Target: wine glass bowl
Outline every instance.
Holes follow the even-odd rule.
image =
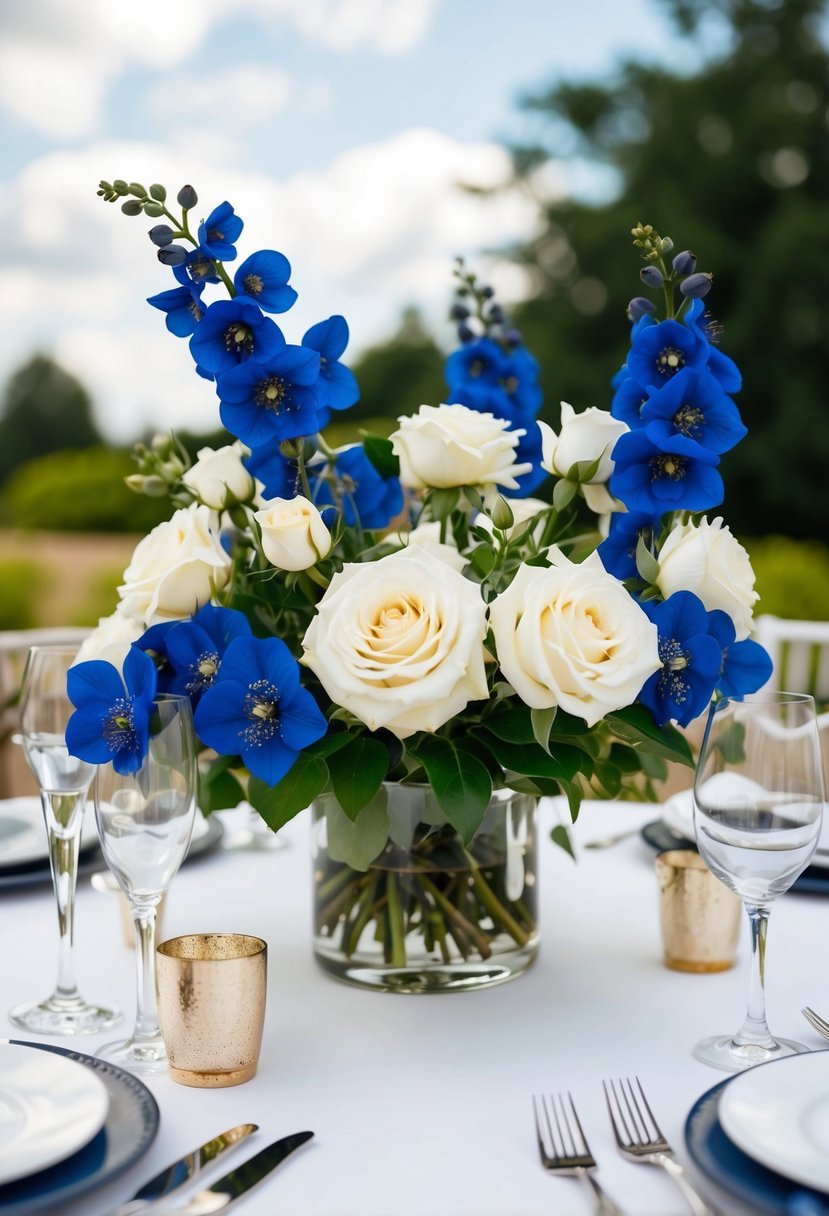
[[[769,915],[774,899],[787,891],[809,862],[820,835],[824,799],[821,750],[813,698],[806,695],[785,693],[762,694],[742,700],[723,699],[711,708],[698,762],[694,789],[696,838],[700,853],[715,876],[742,899],[749,918],[752,940],[752,971],[748,1011],[743,1027],[733,1036],[712,1036],[698,1044],[693,1054],[708,1064],[734,1071],[806,1049],[800,1044],[773,1038],[766,1023],[764,995],[765,940]]]
[[[136,1072],[158,1072],[166,1070],[166,1055],[157,1017],[155,985],[155,938],[157,907],[186,854],[189,845],[195,813],[196,777],[196,747],[191,706],[188,697],[161,695],[154,701],[147,754],[135,773],[120,773],[111,765],[99,766],[95,780],[95,811],[104,858],[130,904],[136,936],[137,982],[137,1007],[135,1027],[129,1038],[100,1048],[98,1055]]]
[[[93,1034],[109,1028],[121,1020],[118,1011],[84,1001],[75,982],[73,951],[74,907],[80,838],[87,794],[95,770],[94,766],[69,754],[64,733],[73,708],[67,693],[67,673],[76,660],[76,647],[49,645],[31,647],[21,683],[19,739],[29,766],[39,786],[47,836],[48,852],[58,910],[59,934],[58,978],[54,992],[42,1002],[18,1006],[8,1014],[14,1025],[31,1032],[58,1035]]]

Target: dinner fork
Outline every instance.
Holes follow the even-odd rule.
[[[809,1007],[805,1007],[801,1011],[803,1015],[813,1028],[818,1033],[825,1038],[829,1039],[829,1023]]]
[[[682,1191],[694,1216],[719,1216],[716,1210],[706,1203],[689,1182],[682,1167],[673,1157],[673,1151],[661,1130],[646,1099],[641,1083],[637,1077],[638,1098],[630,1079],[620,1080],[617,1087],[616,1082],[603,1082],[605,1097],[616,1143],[622,1155],[636,1162],[659,1165],[667,1171]]]
[[[568,1098],[573,1121],[571,1125],[562,1095],[551,1095],[549,1103],[544,1097],[533,1096],[533,1106],[539,1154],[544,1168],[552,1172],[575,1176],[585,1184],[593,1196],[596,1216],[626,1216],[607,1195],[593,1176],[597,1163],[591,1153],[571,1096],[568,1092]],[[543,1117],[543,1122],[539,1115],[539,1108]]]

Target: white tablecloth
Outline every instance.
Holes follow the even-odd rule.
[[[51,1216],[103,1216],[168,1162],[236,1122],[255,1121],[262,1130],[227,1162],[227,1168],[284,1133],[311,1128],[316,1137],[238,1207],[250,1216],[542,1216],[591,1213],[591,1202],[576,1180],[548,1176],[538,1165],[529,1096],[538,1091],[571,1090],[608,1191],[633,1215],[684,1216],[688,1208],[672,1182],[658,1169],[624,1161],[614,1147],[602,1096],[601,1079],[637,1074],[680,1160],[686,1161],[683,1119],[698,1096],[726,1076],[692,1059],[691,1045],[704,1034],[736,1030],[742,1019],[747,991],[748,942],[746,928],[736,968],[714,976],[672,973],[662,965],[653,852],[638,836],[603,851],[582,851],[576,864],[547,838],[554,809],[545,807],[541,825],[540,862],[542,949],[536,965],[525,976],[487,991],[429,997],[365,992],[338,983],[318,970],[311,955],[308,820],[303,816],[283,831],[288,847],[273,853],[218,851],[183,867],[170,888],[164,936],[205,930],[261,934],[269,943],[269,993],[263,1052],[257,1078],[240,1087],[210,1092],[180,1087],[164,1076],[147,1080],[161,1108],[161,1129],[148,1155],[116,1181]],[[822,1044],[798,1013],[805,1003],[829,1012],[829,983],[823,950],[829,927],[829,898],[789,894],[775,907],[770,930],[767,974],[769,1019],[773,1032],[817,1046]],[[48,994],[55,976],[57,926],[49,888],[0,896],[2,1008]],[[133,953],[123,946],[116,898],[80,883],[76,919],[77,971],[85,996],[118,1003],[131,1021],[134,1009]],[[576,842],[655,817],[654,807],[588,804],[575,829]],[[695,1177],[728,1216],[749,1212]],[[54,1041],[91,1054],[106,1036]]]

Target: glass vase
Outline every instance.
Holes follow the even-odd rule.
[[[318,798],[311,809],[314,898],[314,952],[319,966],[338,979],[361,987],[408,993],[472,990],[516,978],[534,961],[538,948],[537,908],[536,799],[508,790],[495,791],[478,830],[468,844],[446,820],[429,786],[389,783],[352,823],[331,793]]]

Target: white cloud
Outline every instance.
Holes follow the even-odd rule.
[[[232,169],[219,173],[207,151],[201,164],[187,148],[187,170],[200,195],[199,215],[227,197],[247,223],[238,247],[242,257],[258,248],[280,248],[290,259],[299,300],[293,311],[278,319],[290,341],[298,341],[310,324],[339,311],[350,321],[353,353],[390,335],[404,306],[416,303],[436,326],[442,321],[452,292],[452,262],[455,255],[471,255],[499,285],[498,266],[478,259],[477,250],[530,236],[537,210],[524,196],[510,190],[483,200],[457,190],[459,179],[491,184],[506,180],[509,162],[505,150],[494,144],[465,144],[429,129],[412,129],[381,142],[347,151],[322,172],[298,174],[284,182]],[[147,306],[144,298],[172,284],[153,256],[144,216],[130,219],[94,195],[100,173],[165,183],[174,194],[181,183],[182,148],[149,144],[102,143],[78,153],[54,153],[32,163],[7,190],[0,205],[0,225],[5,233],[7,254],[0,269],[0,297],[15,300],[15,326],[0,331],[0,381],[36,349],[49,349],[94,390],[100,425],[112,439],[132,439],[141,426],[188,426],[207,431],[219,422],[214,388],[195,374],[186,345],[165,331],[163,315]],[[515,276],[504,284],[515,289]]]
[[[235,115],[243,114],[246,127],[272,119],[287,107],[296,84],[291,76],[278,68],[249,65],[214,71],[208,76],[186,73],[178,73],[158,85],[149,94],[148,103],[151,113],[162,119],[197,114],[202,127],[214,132],[217,125],[224,129],[236,121]],[[229,114],[228,97],[233,99],[232,110]]]

